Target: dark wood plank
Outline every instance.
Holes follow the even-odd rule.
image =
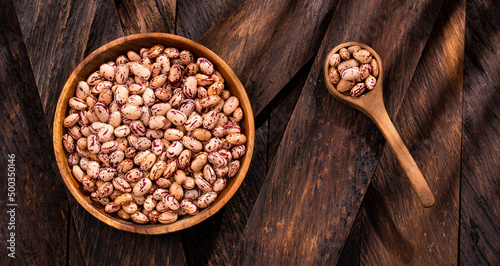
[[[127,35],[148,32],[154,32],[175,33],[175,20],[176,0],[159,1],[155,0],[147,0],[143,1],[137,0],[116,0],[115,3],[118,15],[120,19],[122,28],[126,36]]]
[[[68,251],[67,265],[88,265],[87,260],[83,254],[82,246],[79,238],[78,233],[71,210],[70,206],[68,201],[68,231],[69,229],[68,236]],[[69,194],[69,191],[66,192]]]
[[[363,203],[361,261],[361,265],[400,265],[404,264],[419,265],[458,265],[458,260],[460,179],[462,120],[463,69],[465,13],[465,0],[444,2],[395,121],[395,125],[422,172],[435,196],[437,204],[427,209],[421,206],[411,186],[389,147],[385,147],[383,154]]]
[[[113,40],[124,36],[123,30],[120,21],[115,4],[112,0],[97,0],[96,7],[97,11],[92,19],[92,22],[84,55],[85,57],[87,56],[96,49],[105,44]]]
[[[497,22],[500,15],[500,2],[491,0],[476,0],[467,2],[465,40],[464,105],[464,115],[462,157],[460,233],[460,264],[467,265],[500,265],[500,259],[500,171],[500,119],[498,115],[500,111],[500,78],[498,74],[500,70],[499,52],[500,48],[500,27]]]
[[[254,114],[258,115],[262,110],[274,97],[307,62],[316,53],[337,2],[325,0],[317,1],[308,0],[302,1],[288,0],[284,1],[262,0],[255,1],[247,0],[241,4],[232,12],[212,26],[201,38],[200,42],[215,52],[230,65],[242,82],[246,89],[252,104]]]
[[[307,78],[311,69],[314,59],[311,59],[290,81],[276,96],[264,110],[263,112],[269,112],[268,161],[268,168],[270,167],[280,144],[284,133],[289,122]]]
[[[187,0],[182,1],[178,1],[177,5],[176,26],[176,34],[190,39],[196,41],[198,41],[202,36],[215,22],[228,16],[230,12],[236,9],[238,5],[245,0],[225,0],[209,1]]]
[[[56,103],[67,78],[73,70],[83,59],[90,29],[96,6],[96,0],[84,1],[75,0],[59,2],[38,0],[34,1],[29,0],[15,1],[15,3],[21,28],[28,52],[36,82],[48,125],[52,124]]]
[[[0,153],[3,157],[0,161],[0,170],[2,174],[2,179],[0,203],[4,211],[0,218],[2,232],[0,236],[1,248],[0,254],[2,265],[62,265],[66,263],[67,255],[67,222],[68,204],[64,191],[64,185],[56,169],[50,133],[45,123],[43,107],[38,94],[36,82],[32,72],[26,47],[23,42],[22,34],[12,1],[0,1],[0,9],[3,13],[0,19],[0,84],[2,88],[0,92],[0,136]],[[13,250],[7,250],[7,245],[12,246],[9,241],[12,236],[15,240],[11,242],[15,244],[15,258],[7,257]],[[8,162],[10,153],[15,156],[14,161]],[[14,172],[14,179],[7,179],[8,175],[12,178]],[[8,196],[8,191],[16,194]],[[45,156],[40,160],[41,154]],[[10,187],[15,188],[13,192]]]
[[[381,135],[371,121],[362,114],[336,101],[328,93],[323,83],[322,70],[325,56],[335,45],[347,41],[360,41],[371,45],[384,60],[386,104],[393,115],[398,108],[415,69],[422,50],[441,5],[441,1],[422,1],[417,4],[397,1],[350,1],[337,9],[298,102],[290,122],[247,224],[243,237],[232,259],[232,264],[320,264],[331,265],[337,262],[381,152],[383,143]]]
[[[267,119],[256,129],[255,145],[251,165],[243,183],[230,201],[216,214],[202,223],[191,228],[181,231],[182,241],[187,261],[189,265],[229,265],[234,251],[238,244],[251,211],[254,205],[267,172],[268,119]],[[203,241],[203,245],[198,241],[193,241],[193,239],[199,239]]]
[[[360,265],[361,237],[362,219],[363,211],[362,207],[358,212],[351,228],[349,231],[349,236],[348,236],[337,264],[339,266],[353,266]]]

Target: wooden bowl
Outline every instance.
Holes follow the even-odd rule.
[[[121,230],[143,234],[163,234],[184,229],[200,223],[221,209],[235,193],[241,184],[248,170],[253,152],[255,129],[252,108],[246,92],[239,79],[225,62],[209,49],[198,43],[179,36],[163,33],[146,33],[123,37],[108,43],[94,51],[79,64],[69,77],[61,93],[56,109],[53,127],[53,144],[58,167],[63,179],[69,190],[79,203],[90,213],[98,219],[111,226]],[[70,98],[74,96],[77,83],[82,80],[86,80],[89,75],[99,69],[100,64],[113,60],[131,50],[138,52],[142,47],[150,47],[156,44],[161,44],[167,47],[173,47],[190,50],[197,57],[205,57],[212,62],[225,79],[225,87],[240,99],[240,105],[244,113],[244,119],[240,122],[243,133],[247,136],[246,153],[240,160],[241,166],[236,176],[230,179],[222,193],[218,195],[217,199],[212,205],[193,216],[186,215],[178,218],[179,220],[171,224],[149,224],[141,225],[128,220],[123,220],[115,214],[105,213],[103,206],[91,200],[88,193],[84,193],[81,184],[73,177],[70,165],[67,160],[68,154],[63,147],[62,136],[66,133],[67,129],[63,127],[63,122],[69,111],[68,103]]]

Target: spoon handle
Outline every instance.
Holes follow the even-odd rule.
[[[377,111],[373,112],[371,116],[372,119],[379,128],[395,155],[397,160],[404,170],[421,204],[427,208],[433,206],[435,202],[433,194],[419,169],[392,122],[389,117],[384,106],[383,108],[377,108]]]

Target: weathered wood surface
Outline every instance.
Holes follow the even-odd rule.
[[[360,1],[349,5],[341,5],[335,13],[317,56],[277,153],[247,224],[243,238],[232,260],[233,264],[271,264],[282,263],[335,264],[338,260],[343,246],[381,152],[382,140],[373,123],[360,113],[341,104],[330,96],[323,84],[322,69],[326,54],[336,45],[349,40],[367,43],[373,47],[384,60],[386,104],[393,115],[397,109],[412,76],[424,45],[442,3],[426,1],[415,4],[381,1]],[[376,16],[387,18],[378,24],[367,23]],[[370,42],[367,36],[372,34],[379,37]],[[339,36],[337,28],[343,28],[345,33]],[[356,21],[346,24],[353,17],[357,17]]]
[[[167,0],[165,1],[149,0],[142,1],[128,0],[122,1],[115,1],[116,8],[125,35],[146,32],[157,32],[174,33],[175,27],[175,20],[176,0]],[[113,4],[110,0],[110,5]]]
[[[219,20],[227,18],[244,0],[226,0],[208,1],[187,0],[183,1],[178,1],[177,5],[176,24],[176,34],[190,39],[196,41],[198,41],[209,28]]]
[[[449,1],[445,0],[425,47],[414,75],[395,119],[395,125],[430,186],[436,198],[436,204],[431,208],[422,208],[403,172],[389,148],[386,146],[363,202],[362,212],[361,245],[361,265],[458,265],[459,201],[462,124],[463,59],[464,47],[465,1]]]
[[[28,54],[24,44],[19,24],[12,1],[0,1],[0,9],[4,14],[0,17],[0,87],[0,116],[1,120],[0,129],[2,136],[0,140],[0,152],[1,156],[0,165],[1,176],[0,203],[2,210],[0,217],[1,230],[0,239],[0,265],[10,265],[62,265],[66,263],[67,255],[67,249],[68,202],[64,190],[64,184],[53,163],[55,159],[53,154],[50,133],[45,123],[43,109],[38,93],[34,76],[30,66]],[[15,179],[13,186],[15,195],[8,195],[8,181],[7,177],[12,175],[7,173],[14,173]],[[15,246],[14,259],[9,258],[7,247],[12,242],[7,242],[11,237],[12,232]],[[14,161],[8,162],[10,153],[15,156]],[[14,214],[12,221],[9,211]]]
[[[289,0],[282,1],[266,0],[247,0],[239,5],[236,9],[224,18],[213,25],[201,38],[200,42],[212,50],[228,63],[239,77],[247,91],[252,104],[254,114],[258,115],[262,110],[288,82],[307,62],[317,51],[338,1],[322,0],[318,1],[306,0],[301,1]]]
[[[23,37],[28,53],[45,114],[48,126],[52,124],[57,100],[67,78],[73,70],[84,58],[85,49],[93,17],[96,11],[96,0],[83,1],[75,0],[48,1],[40,0],[20,0],[14,2],[18,15]]]
[[[17,73],[18,82],[0,91],[1,96],[9,96],[1,111],[2,156],[14,149],[19,159],[18,171],[19,205],[19,247],[24,253],[13,264],[58,264],[81,265],[110,264],[238,265],[248,263],[344,265],[375,264],[499,264],[500,250],[499,170],[496,163],[500,149],[500,124],[498,118],[499,86],[498,25],[493,23],[500,13],[500,8],[495,1],[479,0],[455,1],[385,1],[318,1],[220,0],[208,2],[147,0],[29,1],[1,2],[8,12],[1,19],[1,83],[6,84],[6,73]],[[195,227],[172,234],[150,237],[122,232],[105,225],[86,212],[65,190],[55,164],[42,163],[53,154],[50,144],[42,142],[40,136],[49,138],[55,105],[63,84],[73,69],[86,55],[107,42],[124,35],[148,31],[175,33],[198,41],[212,49],[231,65],[246,87],[254,108],[257,128],[253,161],[248,174],[240,189],[220,212]],[[435,194],[437,202],[431,210],[420,207],[408,183],[374,124],[362,114],[336,101],[327,92],[321,75],[324,57],[329,49],[344,41],[361,41],[371,46],[383,57],[385,70],[384,98],[390,115]],[[42,188],[49,181],[51,194]],[[37,154],[49,154],[41,162]],[[2,183],[0,194],[5,195],[5,187]],[[7,217],[2,215],[2,229]],[[441,73],[427,69],[442,69]]]
[[[88,56],[92,52],[101,46],[113,40],[124,36],[124,31],[120,19],[118,15],[117,9],[113,1],[107,0],[98,0],[96,4],[96,11],[94,16],[92,19],[92,23],[90,29],[87,43],[85,48],[84,57]]]
[[[463,127],[462,154],[460,233],[460,263],[464,265],[500,265],[500,139],[499,135],[500,127],[500,72],[500,27],[497,22],[500,15],[500,5],[498,1],[477,0],[467,2],[466,15],[464,76]]]

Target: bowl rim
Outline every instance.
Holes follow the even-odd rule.
[[[99,220],[117,229],[130,232],[149,235],[162,234],[173,232],[188,228],[200,223],[216,213],[229,201],[239,188],[247,174],[253,153],[255,133],[254,117],[250,102],[245,89],[239,79],[227,63],[211,50],[201,44],[181,36],[165,33],[154,32],[152,33],[142,33],[125,36],[114,40],[103,45],[88,55],[84,60],[80,62],[67,79],[58,99],[53,125],[53,143],[56,160],[60,173],[67,188],[82,207]],[[231,81],[231,92],[238,91],[241,107],[244,113],[244,121],[249,122],[245,131],[247,138],[245,155],[240,160],[240,168],[236,176],[230,179],[228,184],[222,193],[218,195],[217,200],[210,206],[202,210],[197,214],[170,224],[137,224],[127,220],[122,220],[104,212],[102,207],[99,211],[97,204],[91,203],[88,195],[84,195],[80,190],[79,184],[73,176],[71,169],[67,160],[67,153],[63,147],[62,138],[64,129],[62,122],[66,116],[69,98],[74,97],[74,89],[72,85],[78,83],[77,76],[90,62],[97,59],[110,49],[119,48],[127,43],[141,41],[149,42],[151,39],[160,40],[172,47],[181,48],[187,46],[196,51],[195,55],[209,58],[223,76],[226,82]]]

